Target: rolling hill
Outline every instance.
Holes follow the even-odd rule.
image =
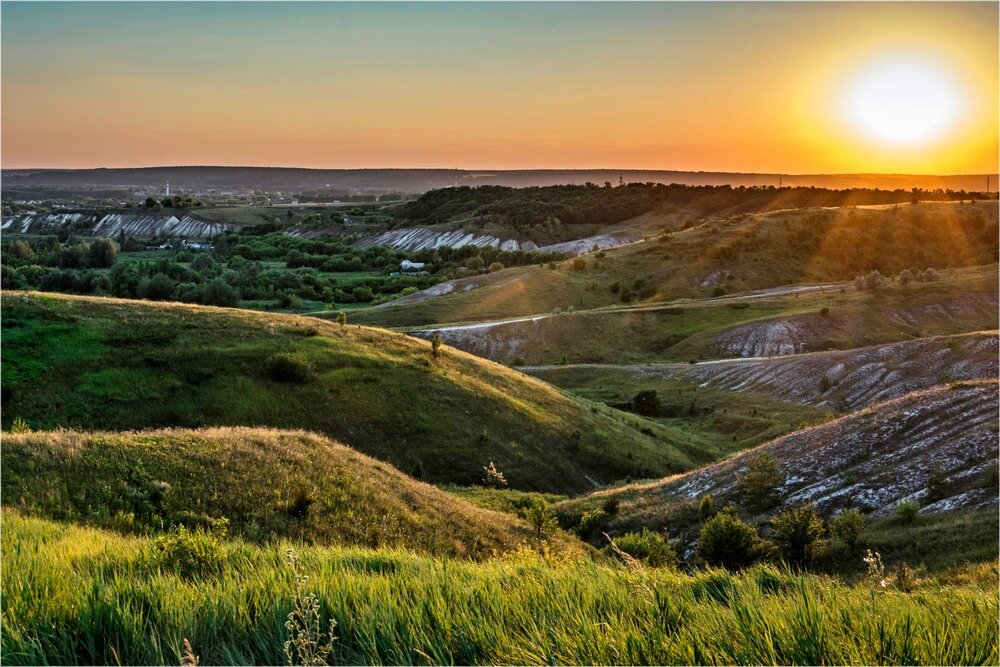
[[[35,429],[127,430],[160,427],[245,426],[303,429],[321,433],[431,482],[481,483],[484,467],[493,460],[515,489],[578,492],[625,477],[651,477],[688,469],[712,457],[668,428],[571,397],[536,379],[447,347],[437,359],[427,342],[396,333],[352,325],[344,326],[311,318],[177,304],[6,291],[3,302],[3,422],[6,429],[19,418]]]
[[[858,410],[873,403],[897,398],[910,392],[959,381],[991,379],[998,377],[997,349],[998,343],[997,331],[915,339],[911,341],[846,350],[789,355],[755,359],[720,360],[704,363],[609,365],[594,364],[523,367],[524,371],[587,398],[615,404],[630,399],[637,389],[656,389],[668,402],[672,393],[701,392],[699,399],[712,391],[729,393],[732,408],[739,402],[766,403],[765,399],[842,412]]]
[[[776,462],[781,481],[777,487],[777,505],[771,511],[811,501],[824,513],[855,506],[874,516],[887,516],[903,499],[921,502],[923,513],[995,508],[998,500],[997,480],[998,444],[997,420],[998,396],[996,380],[955,384],[912,393],[867,408],[831,422],[793,433],[703,468],[650,483],[620,486],[561,504],[563,513],[576,514],[601,505],[610,497],[620,498],[621,508],[616,521],[626,524],[662,525],[675,516],[680,505],[690,506],[704,495],[711,495],[717,506],[731,503],[752,515],[761,511],[748,508],[738,480],[753,459],[767,453]],[[931,476],[940,476],[931,489]]]
[[[411,328],[410,333],[427,338],[437,333],[449,345],[500,362],[534,366],[561,363],[632,364],[737,357],[754,357],[840,349],[994,328],[997,321],[996,265],[986,267],[962,269],[931,282],[888,285],[874,292],[859,290],[845,283],[783,288],[708,298],[554,313],[488,322]]]
[[[80,433],[66,430],[4,435],[2,491],[5,505],[26,513],[134,532],[158,531],[175,524],[210,527],[222,517],[228,519],[230,532],[255,542],[287,537],[313,543],[405,548],[441,555],[485,557],[516,548],[534,538],[529,528],[509,515],[482,509],[428,484],[415,481],[390,466],[317,435],[299,431],[279,431],[236,427],[198,430],[169,430],[123,433]]]
[[[766,289],[786,285],[820,284],[849,280],[876,269],[888,277],[907,269],[914,271],[990,265],[996,263],[997,207],[989,202],[972,203],[932,203],[899,206],[802,209],[712,219],[655,238],[549,266],[518,267],[435,286],[429,294],[412,296],[358,313],[358,322],[388,326],[408,327],[547,314],[558,308],[582,310],[621,305],[628,302],[657,302]]]

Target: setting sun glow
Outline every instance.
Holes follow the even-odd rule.
[[[960,91],[942,67],[929,61],[910,58],[895,58],[881,61],[859,74],[850,86],[843,101],[843,114],[855,128],[872,139],[889,144],[908,145],[924,144],[938,139],[957,122],[962,111],[963,101]]]

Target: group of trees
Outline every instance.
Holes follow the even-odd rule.
[[[340,239],[315,240],[296,238],[269,230],[253,229],[217,235],[212,251],[186,249],[179,241],[160,259],[149,260],[118,253],[120,243],[132,250],[144,249],[132,238],[75,241],[69,235],[63,243],[57,236],[33,240],[15,239],[3,248],[3,287],[13,289],[33,288],[45,290],[233,306],[244,300],[271,301],[284,308],[297,308],[303,300],[340,304],[377,302],[419,290],[456,276],[497,270],[516,265],[560,259],[563,255],[522,252],[507,252],[494,248],[444,248],[406,253],[382,246],[359,249]],[[403,258],[425,263],[427,271],[422,275],[399,275],[399,266]]]

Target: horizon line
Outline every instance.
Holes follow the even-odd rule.
[[[0,172],[17,171],[72,171],[162,169],[278,169],[309,171],[433,171],[456,172],[576,172],[656,172],[698,174],[728,174],[748,176],[829,177],[864,177],[868,176],[899,177],[968,177],[1000,175],[1000,169],[991,172],[943,173],[882,172],[824,172],[802,173],[767,171],[739,171],[654,168],[616,167],[573,167],[567,168],[553,167],[509,168],[427,167],[311,167],[280,165],[247,165],[175,164],[170,165],[114,166],[70,167],[0,167]]]

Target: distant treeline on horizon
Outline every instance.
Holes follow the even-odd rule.
[[[453,186],[500,185],[515,187],[597,184],[633,182],[692,185],[770,186],[846,189],[856,188],[890,190],[908,189],[996,192],[998,178],[996,174],[952,175],[842,174],[791,175],[758,173],[593,169],[568,170],[558,169],[516,170],[409,169],[319,169],[271,167],[173,166],[167,167],[73,169],[6,169],[2,171],[3,186],[7,188],[45,187],[112,187],[129,188],[162,187],[168,180],[173,188],[245,188],[266,190],[297,189],[361,189],[412,192],[416,193]]]

